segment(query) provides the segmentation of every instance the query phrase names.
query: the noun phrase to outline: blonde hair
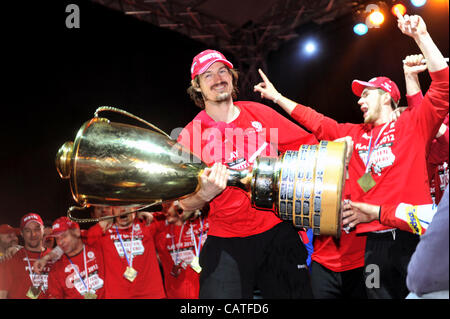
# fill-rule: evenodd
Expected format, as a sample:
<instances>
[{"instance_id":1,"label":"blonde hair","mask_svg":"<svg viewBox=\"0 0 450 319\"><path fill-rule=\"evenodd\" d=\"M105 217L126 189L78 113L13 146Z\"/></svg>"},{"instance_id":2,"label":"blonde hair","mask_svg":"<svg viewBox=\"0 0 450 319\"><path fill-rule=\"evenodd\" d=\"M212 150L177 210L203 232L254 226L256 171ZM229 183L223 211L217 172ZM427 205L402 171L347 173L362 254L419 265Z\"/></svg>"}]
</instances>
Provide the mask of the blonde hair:
<instances>
[{"instance_id":1,"label":"blonde hair","mask_svg":"<svg viewBox=\"0 0 450 319\"><path fill-rule=\"evenodd\" d=\"M390 93L385 91L385 90L378 88L376 89L378 90L380 95L381 95L386 93L390 95L390 101L391 101L390 105L392 109L393 110L397 109L400 101L399 102L395 102L391 95L390 94Z\"/></svg>"}]
</instances>

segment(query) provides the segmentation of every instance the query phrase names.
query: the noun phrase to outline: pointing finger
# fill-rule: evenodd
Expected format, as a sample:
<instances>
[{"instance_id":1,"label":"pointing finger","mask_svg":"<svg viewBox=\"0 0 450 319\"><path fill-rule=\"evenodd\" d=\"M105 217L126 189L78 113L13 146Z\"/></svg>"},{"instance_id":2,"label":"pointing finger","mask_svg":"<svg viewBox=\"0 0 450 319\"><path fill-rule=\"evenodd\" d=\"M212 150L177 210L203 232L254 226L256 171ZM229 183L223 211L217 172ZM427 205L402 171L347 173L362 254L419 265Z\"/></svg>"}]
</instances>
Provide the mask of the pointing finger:
<instances>
[{"instance_id":1,"label":"pointing finger","mask_svg":"<svg viewBox=\"0 0 450 319\"><path fill-rule=\"evenodd\" d=\"M267 77L261 69L258 69L258 71L261 77L265 83L270 83L269 79Z\"/></svg>"},{"instance_id":2,"label":"pointing finger","mask_svg":"<svg viewBox=\"0 0 450 319\"><path fill-rule=\"evenodd\" d=\"M395 7L395 9L394 10L397 17L400 22L403 22L404 20L404 19L398 8L399 7Z\"/></svg>"}]
</instances>

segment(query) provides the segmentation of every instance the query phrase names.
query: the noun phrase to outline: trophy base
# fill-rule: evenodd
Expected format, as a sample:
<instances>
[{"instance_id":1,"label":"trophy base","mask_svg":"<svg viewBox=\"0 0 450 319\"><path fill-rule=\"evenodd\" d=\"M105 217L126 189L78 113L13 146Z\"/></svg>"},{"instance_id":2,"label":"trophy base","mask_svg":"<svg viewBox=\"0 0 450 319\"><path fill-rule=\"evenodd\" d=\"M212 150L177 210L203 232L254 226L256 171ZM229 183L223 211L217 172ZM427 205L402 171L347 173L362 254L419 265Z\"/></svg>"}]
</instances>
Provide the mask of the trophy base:
<instances>
[{"instance_id":1,"label":"trophy base","mask_svg":"<svg viewBox=\"0 0 450 319\"><path fill-rule=\"evenodd\" d=\"M344 186L346 147L346 142L335 142L323 141L317 145L301 145L299 151L288 151L278 159L261 157L256 160L253 168L252 191L252 204L256 207L262 209L273 209L281 219L291 221L297 227L312 228L315 235L328 235L340 237L341 231L341 219L342 191Z\"/></svg>"}]
</instances>

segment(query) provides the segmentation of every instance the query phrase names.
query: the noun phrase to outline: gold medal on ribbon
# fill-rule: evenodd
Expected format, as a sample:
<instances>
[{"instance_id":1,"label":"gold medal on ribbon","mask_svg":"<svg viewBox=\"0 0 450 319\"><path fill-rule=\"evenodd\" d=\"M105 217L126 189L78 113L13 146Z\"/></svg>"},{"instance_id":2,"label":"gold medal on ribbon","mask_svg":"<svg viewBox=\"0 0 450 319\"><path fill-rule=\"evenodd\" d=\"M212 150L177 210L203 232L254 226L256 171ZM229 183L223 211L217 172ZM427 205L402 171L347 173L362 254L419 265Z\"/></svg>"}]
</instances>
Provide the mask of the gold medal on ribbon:
<instances>
[{"instance_id":1,"label":"gold medal on ribbon","mask_svg":"<svg viewBox=\"0 0 450 319\"><path fill-rule=\"evenodd\" d=\"M36 286L38 287L31 285L26 294L27 297L31 299L38 299L39 296L41 291L40 286Z\"/></svg>"},{"instance_id":2,"label":"gold medal on ribbon","mask_svg":"<svg viewBox=\"0 0 450 319\"><path fill-rule=\"evenodd\" d=\"M368 192L371 189L376 185L376 183L372 176L370 172L370 167L375 163L372 163L371 158L372 154L379 148L379 146L378 142L381 136L384 131L388 126L390 122L388 122L384 124L384 125L381 129L373 145L373 147L371 147L372 139L372 130L371 132L369 145L368 150L368 155L365 164L366 170L365 174L360 177L357 181L360 186L363 190L364 192ZM375 160L376 164L377 160Z\"/></svg>"},{"instance_id":3,"label":"gold medal on ribbon","mask_svg":"<svg viewBox=\"0 0 450 319\"><path fill-rule=\"evenodd\" d=\"M133 282L135 279L137 275L137 271L131 267L127 266L126 270L123 275L124 275L125 278L131 282Z\"/></svg>"},{"instance_id":4,"label":"gold medal on ribbon","mask_svg":"<svg viewBox=\"0 0 450 319\"><path fill-rule=\"evenodd\" d=\"M199 263L199 259L198 256L194 256L194 257L190 265L192 269L198 273L199 273L203 270L202 269Z\"/></svg>"},{"instance_id":5,"label":"gold medal on ribbon","mask_svg":"<svg viewBox=\"0 0 450 319\"><path fill-rule=\"evenodd\" d=\"M369 173L371 172L367 172L361 177L357 180L358 183L363 190L364 192L368 192L370 189L374 187L376 183L371 174Z\"/></svg>"},{"instance_id":6,"label":"gold medal on ribbon","mask_svg":"<svg viewBox=\"0 0 450 319\"><path fill-rule=\"evenodd\" d=\"M97 299L97 295L93 292L91 291L86 292L83 296L84 298L85 299Z\"/></svg>"}]
</instances>

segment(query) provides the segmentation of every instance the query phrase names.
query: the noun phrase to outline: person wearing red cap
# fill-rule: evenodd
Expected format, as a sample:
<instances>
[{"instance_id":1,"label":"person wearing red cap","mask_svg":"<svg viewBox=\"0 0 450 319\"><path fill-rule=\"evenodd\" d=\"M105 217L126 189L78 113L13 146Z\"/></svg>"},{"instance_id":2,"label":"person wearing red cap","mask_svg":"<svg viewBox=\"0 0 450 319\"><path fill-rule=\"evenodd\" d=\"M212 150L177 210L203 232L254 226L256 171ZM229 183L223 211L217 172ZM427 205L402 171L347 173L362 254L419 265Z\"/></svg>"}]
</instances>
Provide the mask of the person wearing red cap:
<instances>
[{"instance_id":1,"label":"person wearing red cap","mask_svg":"<svg viewBox=\"0 0 450 319\"><path fill-rule=\"evenodd\" d=\"M200 177L201 181L199 191L192 195L179 201L182 208L186 211L200 209L209 204L209 229L208 236L200 255L200 298L252 298L256 286L264 298L312 298L309 274L306 264L307 252L291 222L284 222L275 215L273 211L253 208L246 192L236 187L227 187L228 169L243 170L251 168L257 156L278 156L278 151L297 150L301 144L318 144L316 138L272 109L262 104L248 101L236 101L238 74L233 65L222 53L214 50L205 50L194 57L191 67L191 85L188 89L188 93L196 105L203 109L180 133L178 142L190 150L209 166Z\"/></svg>"},{"instance_id":2,"label":"person wearing red cap","mask_svg":"<svg viewBox=\"0 0 450 319\"><path fill-rule=\"evenodd\" d=\"M354 143L353 155L349 164L349 176L348 185L352 201L363 202L376 205L405 203L428 204L432 203L427 180L426 153L449 109L448 67L443 56L430 37L423 19L418 16L406 16L399 18L398 25L401 32L413 38L426 59L432 83L421 104L413 109L407 111L395 122L389 122L393 104L397 105L400 99L400 95L397 85L387 77L378 77L366 82L355 80L352 84L352 91L360 98L358 102L364 117L364 124L339 123L316 112L312 109L281 96L270 82L264 82L254 88L265 97L274 100L296 120L314 133L317 138L327 140L350 135ZM406 274L407 264L418 242L418 236L382 225L377 221L365 224L359 224L356 229L356 233L367 235L365 251L365 281L367 294L371 298L404 298L408 292L406 285Z\"/></svg>"},{"instance_id":3,"label":"person wearing red cap","mask_svg":"<svg viewBox=\"0 0 450 319\"><path fill-rule=\"evenodd\" d=\"M83 243L79 226L76 222L72 221L66 217L60 217L54 221L52 228L52 232L49 236L54 237L58 246L63 250L64 254L59 260L54 263L48 276L48 292L49 298L62 299L99 299L104 298L104 278L103 258L102 253L95 248Z\"/></svg>"},{"instance_id":4,"label":"person wearing red cap","mask_svg":"<svg viewBox=\"0 0 450 319\"><path fill-rule=\"evenodd\" d=\"M104 263L104 273L105 277L104 286L104 295L106 299L158 299L166 297L156 253L154 240L155 226L139 220L136 216L135 212L126 214L127 208L113 207L112 211L115 218L101 221L87 231L87 244L102 252Z\"/></svg>"},{"instance_id":5,"label":"person wearing red cap","mask_svg":"<svg viewBox=\"0 0 450 319\"><path fill-rule=\"evenodd\" d=\"M20 248L18 239L17 235L19 234L18 230L14 228L7 224L2 224L0 227L0 263L8 259L17 252Z\"/></svg>"},{"instance_id":6,"label":"person wearing red cap","mask_svg":"<svg viewBox=\"0 0 450 319\"><path fill-rule=\"evenodd\" d=\"M24 240L24 247L17 252L12 258L4 263L2 272L0 275L0 298L17 299L43 299L47 298L47 290L48 286L47 279L51 264L47 265L40 274L35 273L32 266L35 261L51 251L43 246L43 241L44 227L42 219L38 214L31 213L22 217L20 227L22 236Z\"/></svg>"}]
</instances>

